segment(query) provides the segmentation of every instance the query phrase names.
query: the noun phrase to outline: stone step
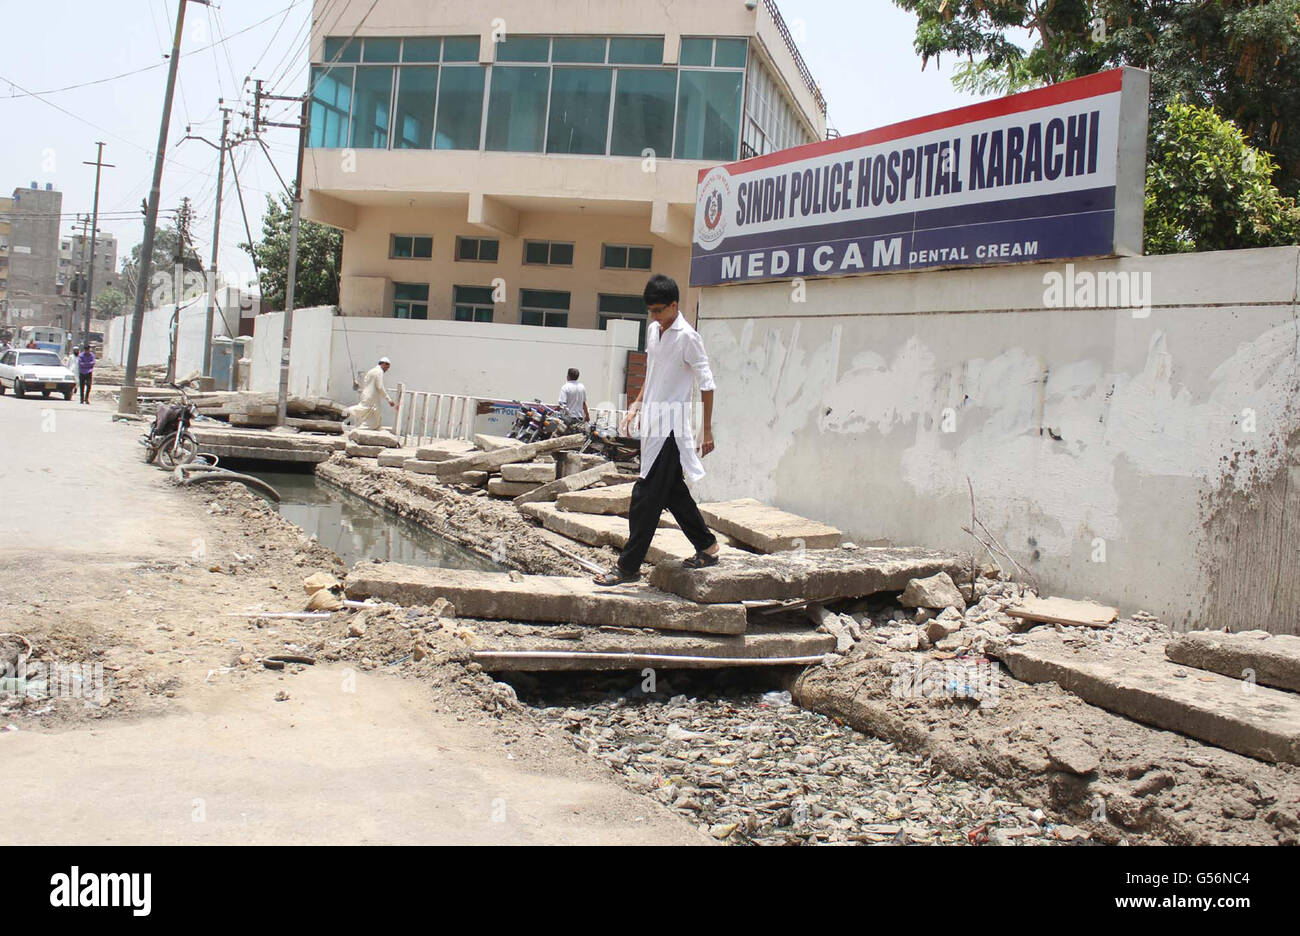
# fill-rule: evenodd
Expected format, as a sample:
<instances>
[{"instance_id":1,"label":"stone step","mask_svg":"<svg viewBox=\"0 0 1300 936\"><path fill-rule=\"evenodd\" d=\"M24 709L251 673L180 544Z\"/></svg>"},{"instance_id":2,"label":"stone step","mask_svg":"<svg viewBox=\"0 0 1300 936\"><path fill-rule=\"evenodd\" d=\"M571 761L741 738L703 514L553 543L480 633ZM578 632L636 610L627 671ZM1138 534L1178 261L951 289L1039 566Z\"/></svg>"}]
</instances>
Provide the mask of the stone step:
<instances>
[{"instance_id":1,"label":"stone step","mask_svg":"<svg viewBox=\"0 0 1300 936\"><path fill-rule=\"evenodd\" d=\"M509 574L408 566L391 563L359 563L348 577L345 588L351 598L373 597L409 606L428 605L443 597L455 605L457 616L490 620L545 621L584 625L601 625L721 634L744 634L747 617L743 605L699 605L639 583L607 588L595 584L590 577L524 576L515 581Z\"/></svg>"},{"instance_id":2,"label":"stone step","mask_svg":"<svg viewBox=\"0 0 1300 936\"><path fill-rule=\"evenodd\" d=\"M535 482L514 482L505 480L501 478L491 478L488 482L488 492L493 496L512 499L518 496L529 492L537 488L539 484Z\"/></svg>"},{"instance_id":3,"label":"stone step","mask_svg":"<svg viewBox=\"0 0 1300 936\"><path fill-rule=\"evenodd\" d=\"M943 571L960 578L963 565L970 566L967 558L957 554L919 548L842 547L801 552L783 552L761 555L736 551L724 554L718 565L700 570L683 569L679 562L657 564L650 580L657 587L700 602L730 602L746 600L808 599L814 601L862 597L880 592L902 592L911 578L925 578Z\"/></svg>"},{"instance_id":4,"label":"stone step","mask_svg":"<svg viewBox=\"0 0 1300 936\"><path fill-rule=\"evenodd\" d=\"M1193 631L1176 636L1165 648L1166 657L1173 662L1239 679L1252 678L1255 683L1300 693L1300 637L1288 635L1274 635L1264 631L1249 631L1234 633L1207 631Z\"/></svg>"},{"instance_id":5,"label":"stone step","mask_svg":"<svg viewBox=\"0 0 1300 936\"><path fill-rule=\"evenodd\" d=\"M378 458L379 455L390 450L383 446L359 444L351 441L346 442L345 455L355 458L363 457L370 458Z\"/></svg>"},{"instance_id":6,"label":"stone step","mask_svg":"<svg viewBox=\"0 0 1300 936\"><path fill-rule=\"evenodd\" d=\"M627 517L630 509L631 495L634 484L622 484L616 486L600 488L593 488L559 495L556 502L558 508L565 511L596 515L606 515Z\"/></svg>"},{"instance_id":7,"label":"stone step","mask_svg":"<svg viewBox=\"0 0 1300 936\"><path fill-rule=\"evenodd\" d=\"M808 665L834 649L834 638L807 628L756 625L743 635L728 636L645 632L622 627L588 629L556 626L481 624L476 622L468 625L474 633L475 659L488 671L570 671L667 669L725 668L743 666Z\"/></svg>"},{"instance_id":8,"label":"stone step","mask_svg":"<svg viewBox=\"0 0 1300 936\"><path fill-rule=\"evenodd\" d=\"M754 499L742 499L726 502L701 504L698 508L711 529L724 532L741 542L761 552L770 553L798 549L822 549L838 547L842 540L842 532L826 524L783 511Z\"/></svg>"},{"instance_id":9,"label":"stone step","mask_svg":"<svg viewBox=\"0 0 1300 936\"><path fill-rule=\"evenodd\" d=\"M446 461L468 455L475 451L473 444L462 440L438 440L426 446L418 447L415 458L432 463Z\"/></svg>"},{"instance_id":10,"label":"stone step","mask_svg":"<svg viewBox=\"0 0 1300 936\"><path fill-rule=\"evenodd\" d=\"M1053 682L1091 704L1156 727L1180 733L1237 753L1271 762L1300 764L1300 698L1293 694L1174 664L1152 649L1132 648L1108 653L1074 650L1053 630L1041 628L1021 637L1002 641L991 652L1005 664L1015 678L1028 683Z\"/></svg>"},{"instance_id":11,"label":"stone step","mask_svg":"<svg viewBox=\"0 0 1300 936\"><path fill-rule=\"evenodd\" d=\"M398 449L388 449L378 455L378 466L383 467L390 467L403 468L408 460L416 460L416 449L400 448Z\"/></svg>"},{"instance_id":12,"label":"stone step","mask_svg":"<svg viewBox=\"0 0 1300 936\"><path fill-rule=\"evenodd\" d=\"M560 511L556 505L547 503L532 503L519 508L522 514L541 523L544 527L576 541L593 546L623 549L629 537L629 525L626 517L575 513ZM681 530L661 526L656 532L647 555L647 561L656 564L689 558L695 554L695 549ZM734 547L731 540L723 535L719 535L723 556L750 555Z\"/></svg>"},{"instance_id":13,"label":"stone step","mask_svg":"<svg viewBox=\"0 0 1300 936\"><path fill-rule=\"evenodd\" d=\"M376 430L354 429L347 433L348 440L362 446L375 446L395 449L400 447L400 441L394 433L385 429Z\"/></svg>"},{"instance_id":14,"label":"stone step","mask_svg":"<svg viewBox=\"0 0 1300 936\"><path fill-rule=\"evenodd\" d=\"M554 481L556 477L556 467L554 463L523 463L503 465L500 470L502 479L506 481L521 483L531 482L544 484Z\"/></svg>"}]
</instances>

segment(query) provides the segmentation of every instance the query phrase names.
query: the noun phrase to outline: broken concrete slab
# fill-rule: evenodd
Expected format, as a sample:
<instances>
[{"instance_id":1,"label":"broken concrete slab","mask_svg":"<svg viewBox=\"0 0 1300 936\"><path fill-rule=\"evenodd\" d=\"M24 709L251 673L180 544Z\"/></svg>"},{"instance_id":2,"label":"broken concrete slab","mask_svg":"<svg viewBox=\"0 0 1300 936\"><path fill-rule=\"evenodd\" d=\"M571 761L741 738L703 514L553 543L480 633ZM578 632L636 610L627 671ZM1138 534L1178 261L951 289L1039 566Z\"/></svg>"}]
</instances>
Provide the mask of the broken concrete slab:
<instances>
[{"instance_id":1,"label":"broken concrete slab","mask_svg":"<svg viewBox=\"0 0 1300 936\"><path fill-rule=\"evenodd\" d=\"M543 483L548 483L556 479L556 467L554 463L525 463L521 464L509 464L501 466L501 476L504 481L522 483L526 482Z\"/></svg>"},{"instance_id":2,"label":"broken concrete slab","mask_svg":"<svg viewBox=\"0 0 1300 936\"><path fill-rule=\"evenodd\" d=\"M807 665L835 649L833 638L802 627L755 626L745 635L729 636L645 633L623 627L583 630L575 636L572 631L557 627L473 625L477 646L474 658L487 671L545 671L638 670L647 666L661 669L712 668L771 665Z\"/></svg>"},{"instance_id":3,"label":"broken concrete slab","mask_svg":"<svg viewBox=\"0 0 1300 936\"><path fill-rule=\"evenodd\" d=\"M440 476L458 474L468 471L476 471L497 469L506 464L531 461L538 455L580 447L584 442L584 436L577 434L565 436L532 443L503 447L490 452L477 452L466 456L437 463L437 472Z\"/></svg>"},{"instance_id":4,"label":"broken concrete slab","mask_svg":"<svg viewBox=\"0 0 1300 936\"><path fill-rule=\"evenodd\" d=\"M442 462L472 454L476 450L471 443L461 440L437 440L426 446L422 446L417 449L416 458L429 462Z\"/></svg>"},{"instance_id":5,"label":"broken concrete slab","mask_svg":"<svg viewBox=\"0 0 1300 936\"><path fill-rule=\"evenodd\" d=\"M1210 631L1193 631L1176 636L1165 648L1166 657L1175 663L1244 680L1249 679L1258 684L1300 693L1300 637L1288 635L1274 635L1264 631L1248 631L1233 633Z\"/></svg>"},{"instance_id":6,"label":"broken concrete slab","mask_svg":"<svg viewBox=\"0 0 1300 936\"><path fill-rule=\"evenodd\" d=\"M629 537L629 523L625 517L575 513L560 511L556 505L545 503L531 503L519 508L522 514L541 523L546 528L574 540L591 546L623 549ZM681 530L666 528L656 530L646 560L653 564L685 559L695 554L695 550ZM723 556L750 555L735 548L729 538L719 536Z\"/></svg>"},{"instance_id":7,"label":"broken concrete slab","mask_svg":"<svg viewBox=\"0 0 1300 936\"><path fill-rule=\"evenodd\" d=\"M759 551L769 553L799 549L822 549L838 547L842 539L842 532L831 526L786 512L751 498L699 505L700 512L711 529L729 534L737 540Z\"/></svg>"},{"instance_id":8,"label":"broken concrete slab","mask_svg":"<svg viewBox=\"0 0 1300 936\"><path fill-rule=\"evenodd\" d=\"M1119 610L1092 602L1057 598L1045 598L1026 597L1014 605L1007 607L1006 614L1033 622L1095 627L1107 627L1116 619Z\"/></svg>"},{"instance_id":9,"label":"broken concrete slab","mask_svg":"<svg viewBox=\"0 0 1300 936\"><path fill-rule=\"evenodd\" d=\"M506 448L518 446L522 444L519 440L505 437L483 434L479 434L474 436L474 447L485 452L491 452Z\"/></svg>"},{"instance_id":10,"label":"broken concrete slab","mask_svg":"<svg viewBox=\"0 0 1300 936\"><path fill-rule=\"evenodd\" d=\"M439 481L445 484L458 485L479 488L483 488L489 483L491 476L488 471L468 471L460 474L447 477L440 477Z\"/></svg>"},{"instance_id":11,"label":"broken concrete slab","mask_svg":"<svg viewBox=\"0 0 1300 936\"><path fill-rule=\"evenodd\" d=\"M258 430L218 429L194 425L192 430L200 451L217 455L220 459L236 459L281 461L309 464L319 463L328 459L336 447L341 448L346 444L342 437L332 438L305 436L296 433L282 434Z\"/></svg>"},{"instance_id":12,"label":"broken concrete slab","mask_svg":"<svg viewBox=\"0 0 1300 936\"><path fill-rule=\"evenodd\" d=\"M1284 691L1258 686L1246 692L1242 681L1173 664L1155 650L1134 647L1108 653L1077 651L1066 644L1055 630L1043 628L1019 637L999 642L991 651L1017 679L1028 683L1053 682L1089 703L1156 727L1177 732L1237 753L1272 762L1300 764L1300 697Z\"/></svg>"},{"instance_id":13,"label":"broken concrete slab","mask_svg":"<svg viewBox=\"0 0 1300 936\"><path fill-rule=\"evenodd\" d=\"M634 484L621 484L612 487L590 488L585 490L561 494L557 498L556 503L560 510L595 515L628 516Z\"/></svg>"},{"instance_id":14,"label":"broken concrete slab","mask_svg":"<svg viewBox=\"0 0 1300 936\"><path fill-rule=\"evenodd\" d=\"M399 448L397 449L387 449L378 455L378 463L380 467L391 467L402 468L408 460L416 460L416 450L409 448Z\"/></svg>"},{"instance_id":15,"label":"broken concrete slab","mask_svg":"<svg viewBox=\"0 0 1300 936\"><path fill-rule=\"evenodd\" d=\"M493 496L512 499L536 489L539 485L534 482L513 482L498 478L491 478L488 482L488 492Z\"/></svg>"},{"instance_id":16,"label":"broken concrete slab","mask_svg":"<svg viewBox=\"0 0 1300 936\"><path fill-rule=\"evenodd\" d=\"M597 465L606 463L606 459L602 456L596 454L573 452L561 452L555 454L554 458L556 466L556 478L561 478L581 472ZM610 471L617 470L610 464Z\"/></svg>"},{"instance_id":17,"label":"broken concrete slab","mask_svg":"<svg viewBox=\"0 0 1300 936\"><path fill-rule=\"evenodd\" d=\"M389 430L352 429L347 435L350 441L362 446L376 446L386 448L400 448L400 442L397 436Z\"/></svg>"},{"instance_id":18,"label":"broken concrete slab","mask_svg":"<svg viewBox=\"0 0 1300 936\"><path fill-rule=\"evenodd\" d=\"M722 634L744 634L747 619L743 605L699 605L639 583L604 589L587 577L547 576L522 576L516 581L509 574L407 566L391 563L359 563L348 577L345 587L350 598L373 597L409 606L428 605L443 597L454 604L460 616L491 620L548 621L588 625L607 625Z\"/></svg>"},{"instance_id":19,"label":"broken concrete slab","mask_svg":"<svg viewBox=\"0 0 1300 936\"><path fill-rule=\"evenodd\" d=\"M561 494L578 491L597 482L613 465L608 462L601 462L600 464L571 475L557 477L555 481L545 484L517 497L514 502L518 507L526 504L554 500Z\"/></svg>"},{"instance_id":20,"label":"broken concrete slab","mask_svg":"<svg viewBox=\"0 0 1300 936\"><path fill-rule=\"evenodd\" d=\"M382 453L388 450L386 447L377 445L364 445L349 441L346 443L345 454L350 457L361 457L376 458Z\"/></svg>"},{"instance_id":21,"label":"broken concrete slab","mask_svg":"<svg viewBox=\"0 0 1300 936\"><path fill-rule=\"evenodd\" d=\"M651 577L653 585L700 602L731 602L745 600L806 599L823 602L839 598L856 598L887 591L901 592L911 578L931 576L941 571L958 574L966 558L958 554L920 548L857 547L757 555L738 551L722 558L718 565L699 570L684 569L678 561L657 565Z\"/></svg>"}]
</instances>

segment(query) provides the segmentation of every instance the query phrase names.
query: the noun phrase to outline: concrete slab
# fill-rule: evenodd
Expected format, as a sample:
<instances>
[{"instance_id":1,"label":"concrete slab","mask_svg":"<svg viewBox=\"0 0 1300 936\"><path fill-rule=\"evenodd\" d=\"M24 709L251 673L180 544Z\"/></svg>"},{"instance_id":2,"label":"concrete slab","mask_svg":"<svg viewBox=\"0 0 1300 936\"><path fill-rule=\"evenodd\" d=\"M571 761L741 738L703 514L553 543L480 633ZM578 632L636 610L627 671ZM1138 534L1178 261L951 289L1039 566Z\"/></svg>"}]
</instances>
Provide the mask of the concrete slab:
<instances>
[{"instance_id":1,"label":"concrete slab","mask_svg":"<svg viewBox=\"0 0 1300 936\"><path fill-rule=\"evenodd\" d=\"M770 553L795 549L822 549L838 547L842 540L842 532L826 524L798 516L762 503L754 499L748 498L726 502L701 504L699 510L711 529L727 533L743 543L762 552Z\"/></svg>"},{"instance_id":2,"label":"concrete slab","mask_svg":"<svg viewBox=\"0 0 1300 936\"><path fill-rule=\"evenodd\" d=\"M1156 651L1131 648L1106 655L1076 650L1067 645L1055 630L1039 629L1021 638L1022 642L1003 641L992 651L1017 679L1030 683L1053 682L1087 702L1147 724L1186 735L1234 752L1270 762L1300 764L1300 696L1257 685L1247 692L1242 681L1173 664Z\"/></svg>"},{"instance_id":3,"label":"concrete slab","mask_svg":"<svg viewBox=\"0 0 1300 936\"><path fill-rule=\"evenodd\" d=\"M590 488L585 490L561 494L557 498L556 503L560 510L595 515L627 516L630 508L631 495L634 484L621 484L616 486L600 488Z\"/></svg>"},{"instance_id":4,"label":"concrete slab","mask_svg":"<svg viewBox=\"0 0 1300 936\"><path fill-rule=\"evenodd\" d=\"M353 429L347 435L350 441L359 445L368 446L377 446L385 448L400 448L400 441L394 433L388 430Z\"/></svg>"},{"instance_id":5,"label":"concrete slab","mask_svg":"<svg viewBox=\"0 0 1300 936\"><path fill-rule=\"evenodd\" d=\"M621 549L626 545L629 535L628 518L608 515L583 514L560 511L556 505L545 503L532 503L519 508L522 514L541 523L546 528L574 540L591 546ZM695 554L695 549L679 529L662 527L656 532L647 555L647 562L655 564L685 559ZM735 548L732 541L724 535L719 535L723 556L750 555Z\"/></svg>"},{"instance_id":6,"label":"concrete slab","mask_svg":"<svg viewBox=\"0 0 1300 936\"><path fill-rule=\"evenodd\" d=\"M480 452L438 463L437 474L442 475L458 474L468 471L490 470L497 469L506 464L531 461L538 455L556 452L579 447L584 443L584 436L577 434L527 444L508 446L489 452Z\"/></svg>"},{"instance_id":7,"label":"concrete slab","mask_svg":"<svg viewBox=\"0 0 1300 936\"><path fill-rule=\"evenodd\" d=\"M665 669L688 669L765 665L808 665L834 649L834 638L808 628L756 626L744 635L726 636L647 633L626 628L581 629L575 633L572 628L517 625L483 625L469 624L478 640L474 659L489 671L555 671L638 670L647 666Z\"/></svg>"},{"instance_id":8,"label":"concrete slab","mask_svg":"<svg viewBox=\"0 0 1300 936\"><path fill-rule=\"evenodd\" d=\"M419 447L415 457L423 461L432 462L441 462L468 455L476 451L473 444L463 440L438 440L426 446Z\"/></svg>"},{"instance_id":9,"label":"concrete slab","mask_svg":"<svg viewBox=\"0 0 1300 936\"><path fill-rule=\"evenodd\" d=\"M381 454L389 450L386 447L377 445L367 445L359 444L349 441L346 444L345 453L350 457L359 457L376 458Z\"/></svg>"},{"instance_id":10,"label":"concrete slab","mask_svg":"<svg viewBox=\"0 0 1300 936\"><path fill-rule=\"evenodd\" d=\"M530 503L555 500L560 494L578 491L600 480L603 474L612 467L612 463L602 462L597 465L574 474L562 475L552 481L516 498L515 502L518 507Z\"/></svg>"},{"instance_id":11,"label":"concrete slab","mask_svg":"<svg viewBox=\"0 0 1300 936\"><path fill-rule=\"evenodd\" d=\"M686 570L677 561L657 565L650 579L655 586L700 602L732 602L746 600L796 599L825 600L860 597L880 592L901 592L911 578L924 578L942 571L958 576L965 559L957 554L919 548L842 548L758 555L736 551L723 556L718 565L700 570Z\"/></svg>"},{"instance_id":12,"label":"concrete slab","mask_svg":"<svg viewBox=\"0 0 1300 936\"><path fill-rule=\"evenodd\" d=\"M1239 679L1246 679L1249 674L1255 683L1300 693L1300 637L1288 635L1273 635L1264 631L1249 631L1234 633L1195 631L1178 635L1165 648L1166 657L1173 662Z\"/></svg>"},{"instance_id":13,"label":"concrete slab","mask_svg":"<svg viewBox=\"0 0 1300 936\"><path fill-rule=\"evenodd\" d=\"M492 452L505 448L517 446L522 444L519 440L498 436L483 434L479 434L474 437L474 447L485 452Z\"/></svg>"},{"instance_id":14,"label":"concrete slab","mask_svg":"<svg viewBox=\"0 0 1300 936\"><path fill-rule=\"evenodd\" d=\"M379 454L378 463L380 467L393 467L400 468L404 467L406 461L416 459L416 450L411 448L400 448L396 449L389 449Z\"/></svg>"},{"instance_id":15,"label":"concrete slab","mask_svg":"<svg viewBox=\"0 0 1300 936\"><path fill-rule=\"evenodd\" d=\"M589 577L525 576L516 582L508 574L407 566L391 563L359 563L348 577L346 587L348 595L355 598L373 597L410 606L427 605L442 597L454 604L458 616L491 620L546 621L585 625L609 625L720 634L744 634L747 615L742 605L700 605L654 589L642 583L609 588L598 586Z\"/></svg>"},{"instance_id":16,"label":"concrete slab","mask_svg":"<svg viewBox=\"0 0 1300 936\"><path fill-rule=\"evenodd\" d=\"M509 464L501 466L501 476L503 480L513 482L525 482L548 483L556 479L556 467L554 463L524 463L522 464Z\"/></svg>"},{"instance_id":17,"label":"concrete slab","mask_svg":"<svg viewBox=\"0 0 1300 936\"><path fill-rule=\"evenodd\" d=\"M222 459L241 459L279 461L307 464L319 463L327 460L335 449L335 442L341 447L347 444L341 436L336 439L305 436L295 433L275 433L259 430L220 429L197 425L192 428L200 451L211 453Z\"/></svg>"},{"instance_id":18,"label":"concrete slab","mask_svg":"<svg viewBox=\"0 0 1300 936\"><path fill-rule=\"evenodd\" d=\"M540 485L536 483L507 481L501 478L491 478L488 482L488 492L493 496L512 499L535 489Z\"/></svg>"}]
</instances>

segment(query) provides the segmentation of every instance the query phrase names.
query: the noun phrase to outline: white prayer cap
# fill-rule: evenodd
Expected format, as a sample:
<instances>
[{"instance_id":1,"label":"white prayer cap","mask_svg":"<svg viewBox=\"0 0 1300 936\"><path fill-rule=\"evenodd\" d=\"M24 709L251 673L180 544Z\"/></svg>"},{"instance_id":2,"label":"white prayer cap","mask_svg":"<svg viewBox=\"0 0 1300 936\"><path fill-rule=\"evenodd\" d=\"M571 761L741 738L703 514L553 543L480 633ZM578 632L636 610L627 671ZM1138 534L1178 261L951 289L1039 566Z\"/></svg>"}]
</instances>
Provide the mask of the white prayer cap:
<instances>
[{"instance_id":1,"label":"white prayer cap","mask_svg":"<svg viewBox=\"0 0 1300 936\"><path fill-rule=\"evenodd\" d=\"M378 362L380 364L387 364L391 365L391 360L387 357L381 357Z\"/></svg>"}]
</instances>

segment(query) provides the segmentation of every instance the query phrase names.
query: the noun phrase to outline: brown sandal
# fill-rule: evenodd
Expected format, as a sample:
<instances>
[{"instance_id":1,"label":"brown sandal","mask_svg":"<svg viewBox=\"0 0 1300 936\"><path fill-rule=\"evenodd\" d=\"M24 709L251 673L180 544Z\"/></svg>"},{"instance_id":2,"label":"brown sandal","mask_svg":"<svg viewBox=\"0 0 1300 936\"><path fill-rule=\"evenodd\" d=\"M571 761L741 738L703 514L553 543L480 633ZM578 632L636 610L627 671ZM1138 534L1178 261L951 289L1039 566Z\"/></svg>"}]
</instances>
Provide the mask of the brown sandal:
<instances>
[{"instance_id":1,"label":"brown sandal","mask_svg":"<svg viewBox=\"0 0 1300 936\"><path fill-rule=\"evenodd\" d=\"M698 552L693 556L682 561L683 568L696 570L714 566L718 564L720 556L703 552Z\"/></svg>"},{"instance_id":2,"label":"brown sandal","mask_svg":"<svg viewBox=\"0 0 1300 936\"><path fill-rule=\"evenodd\" d=\"M630 574L618 568L597 576L594 580L597 585L608 587L612 587L627 583L632 583L640 580L640 574Z\"/></svg>"}]
</instances>

